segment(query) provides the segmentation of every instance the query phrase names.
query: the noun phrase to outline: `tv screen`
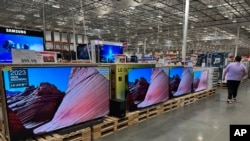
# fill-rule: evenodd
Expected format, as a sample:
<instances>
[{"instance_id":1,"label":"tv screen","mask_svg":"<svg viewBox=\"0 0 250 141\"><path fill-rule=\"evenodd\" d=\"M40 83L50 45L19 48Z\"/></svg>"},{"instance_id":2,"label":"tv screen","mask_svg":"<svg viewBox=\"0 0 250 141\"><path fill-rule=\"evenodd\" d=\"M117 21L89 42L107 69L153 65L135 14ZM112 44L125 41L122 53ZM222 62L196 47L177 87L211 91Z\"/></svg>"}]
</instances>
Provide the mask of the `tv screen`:
<instances>
[{"instance_id":1,"label":"tv screen","mask_svg":"<svg viewBox=\"0 0 250 141\"><path fill-rule=\"evenodd\" d=\"M84 60L88 60L92 57L90 57L91 53L90 50L91 52L91 48L90 44L81 44L77 46L77 59Z\"/></svg>"},{"instance_id":2,"label":"tv screen","mask_svg":"<svg viewBox=\"0 0 250 141\"><path fill-rule=\"evenodd\" d=\"M12 48L17 49L23 49L39 51L44 51L44 43L43 32L22 30L10 29L4 28L0 28L0 63L12 63L12 57L11 50Z\"/></svg>"},{"instance_id":3,"label":"tv screen","mask_svg":"<svg viewBox=\"0 0 250 141\"><path fill-rule=\"evenodd\" d=\"M131 69L128 73L128 93L127 97L129 106L129 110L132 111L137 109L147 107L168 100L169 96L169 85L168 68L137 68L135 69Z\"/></svg>"},{"instance_id":4,"label":"tv screen","mask_svg":"<svg viewBox=\"0 0 250 141\"><path fill-rule=\"evenodd\" d=\"M190 67L174 67L170 68L169 76L170 84L169 82L170 88L170 97L176 97L181 96L185 94L193 92L192 91L192 87L193 75L192 68Z\"/></svg>"},{"instance_id":5,"label":"tv screen","mask_svg":"<svg viewBox=\"0 0 250 141\"><path fill-rule=\"evenodd\" d=\"M193 74L194 72L193 77L194 75L193 82L193 88L194 92L196 92L200 91L205 90L207 89L207 85L208 71L204 70L205 71L194 71Z\"/></svg>"},{"instance_id":6,"label":"tv screen","mask_svg":"<svg viewBox=\"0 0 250 141\"><path fill-rule=\"evenodd\" d=\"M202 63L205 63L206 65L207 61L207 54L198 54L196 66L202 66Z\"/></svg>"},{"instance_id":7,"label":"tv screen","mask_svg":"<svg viewBox=\"0 0 250 141\"><path fill-rule=\"evenodd\" d=\"M113 55L118 54L123 54L123 48L122 46L112 45L106 45L104 44L100 46L100 62L103 63L114 63L115 61L115 56Z\"/></svg>"},{"instance_id":8,"label":"tv screen","mask_svg":"<svg viewBox=\"0 0 250 141\"><path fill-rule=\"evenodd\" d=\"M56 67L27 67L23 68L15 67L10 70L2 70L6 104L7 110L8 124L11 141L24 138L35 135L42 134L72 126L78 124L98 119L98 120L109 113L109 100L110 88L109 75L110 71L109 67L93 67L95 66L81 67L60 66Z\"/></svg>"}]
</instances>

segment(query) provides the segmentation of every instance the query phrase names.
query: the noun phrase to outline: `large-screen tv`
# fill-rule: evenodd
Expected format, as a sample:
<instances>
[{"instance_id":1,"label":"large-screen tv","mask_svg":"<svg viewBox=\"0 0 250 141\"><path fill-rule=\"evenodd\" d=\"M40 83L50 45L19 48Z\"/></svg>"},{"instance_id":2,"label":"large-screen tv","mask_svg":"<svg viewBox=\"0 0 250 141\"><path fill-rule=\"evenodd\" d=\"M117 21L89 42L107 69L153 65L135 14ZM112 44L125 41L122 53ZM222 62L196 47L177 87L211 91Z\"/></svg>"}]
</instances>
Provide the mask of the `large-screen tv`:
<instances>
[{"instance_id":1,"label":"large-screen tv","mask_svg":"<svg viewBox=\"0 0 250 141\"><path fill-rule=\"evenodd\" d=\"M170 95L171 99L173 97L183 96L181 95L187 94L192 92L192 86L193 76L193 72L191 67L184 67L178 66L176 67L171 67L169 72L169 76L170 84L169 82L170 88Z\"/></svg>"},{"instance_id":2,"label":"large-screen tv","mask_svg":"<svg viewBox=\"0 0 250 141\"><path fill-rule=\"evenodd\" d=\"M131 111L141 108L147 107L168 100L169 96L169 85L168 68L135 68L128 71L128 93L127 97L129 109Z\"/></svg>"},{"instance_id":3,"label":"large-screen tv","mask_svg":"<svg viewBox=\"0 0 250 141\"><path fill-rule=\"evenodd\" d=\"M44 51L44 37L43 32L39 31L35 31L23 30L16 29L4 28L0 27L0 63L12 63L12 57L11 50L12 48L17 49L24 49L38 51Z\"/></svg>"},{"instance_id":4,"label":"large-screen tv","mask_svg":"<svg viewBox=\"0 0 250 141\"><path fill-rule=\"evenodd\" d=\"M76 50L77 55L77 59L82 60L90 60L91 58L91 45L89 44L79 44L77 47L77 52Z\"/></svg>"},{"instance_id":5,"label":"large-screen tv","mask_svg":"<svg viewBox=\"0 0 250 141\"><path fill-rule=\"evenodd\" d=\"M193 77L194 75L193 82L193 91L196 92L204 90L208 89L207 88L208 82L207 83L208 79L207 81L208 77L208 72L209 71L205 70L200 71L202 70L199 71L197 70L193 72Z\"/></svg>"},{"instance_id":6,"label":"large-screen tv","mask_svg":"<svg viewBox=\"0 0 250 141\"><path fill-rule=\"evenodd\" d=\"M74 126L78 126L82 124L86 124L91 121L100 119L109 113L109 106L110 84L109 77L111 68L103 66L96 67L92 66L85 67L71 66L59 66L57 67L14 67L10 69L2 70L3 81L4 87L8 125L10 140L13 141L31 136L38 135L61 129L65 129Z\"/></svg>"},{"instance_id":7,"label":"large-screen tv","mask_svg":"<svg viewBox=\"0 0 250 141\"><path fill-rule=\"evenodd\" d=\"M99 47L100 51L100 62L103 63L114 63L115 61L115 55L118 54L123 54L123 46L117 45L108 44L104 44L99 46L100 48Z\"/></svg>"},{"instance_id":8,"label":"large-screen tv","mask_svg":"<svg viewBox=\"0 0 250 141\"><path fill-rule=\"evenodd\" d=\"M207 54L198 54L197 59L196 67L197 66L202 66L202 63L205 63L206 66L207 62Z\"/></svg>"}]
</instances>

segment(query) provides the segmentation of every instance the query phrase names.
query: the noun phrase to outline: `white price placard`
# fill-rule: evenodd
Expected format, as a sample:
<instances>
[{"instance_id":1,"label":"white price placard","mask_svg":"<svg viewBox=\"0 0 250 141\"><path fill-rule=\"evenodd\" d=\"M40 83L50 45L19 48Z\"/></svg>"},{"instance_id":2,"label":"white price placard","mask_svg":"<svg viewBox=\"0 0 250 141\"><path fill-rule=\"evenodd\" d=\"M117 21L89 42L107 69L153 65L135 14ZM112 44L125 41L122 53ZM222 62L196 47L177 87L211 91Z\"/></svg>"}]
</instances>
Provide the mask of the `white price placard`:
<instances>
[{"instance_id":1,"label":"white price placard","mask_svg":"<svg viewBox=\"0 0 250 141\"><path fill-rule=\"evenodd\" d=\"M37 62L37 56L36 51L28 50L16 49L12 49L12 63L15 64L36 64Z\"/></svg>"}]
</instances>

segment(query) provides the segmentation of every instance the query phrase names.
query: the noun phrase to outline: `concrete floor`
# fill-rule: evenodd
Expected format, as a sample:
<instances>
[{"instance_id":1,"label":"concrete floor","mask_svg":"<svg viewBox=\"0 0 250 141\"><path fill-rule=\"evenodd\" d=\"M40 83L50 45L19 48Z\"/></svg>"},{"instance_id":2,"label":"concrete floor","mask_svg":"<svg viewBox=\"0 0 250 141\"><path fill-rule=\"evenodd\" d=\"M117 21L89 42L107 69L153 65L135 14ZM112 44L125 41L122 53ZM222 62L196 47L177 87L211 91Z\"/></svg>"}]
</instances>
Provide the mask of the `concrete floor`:
<instances>
[{"instance_id":1,"label":"concrete floor","mask_svg":"<svg viewBox=\"0 0 250 141\"><path fill-rule=\"evenodd\" d=\"M227 96L227 89L217 89L216 95L204 100L176 110L172 111L142 122L132 125L127 128L97 140L95 141L229 141L229 124L250 124L250 86L249 88L250 80L240 85L238 93L237 102L230 104L226 104Z\"/></svg>"}]
</instances>

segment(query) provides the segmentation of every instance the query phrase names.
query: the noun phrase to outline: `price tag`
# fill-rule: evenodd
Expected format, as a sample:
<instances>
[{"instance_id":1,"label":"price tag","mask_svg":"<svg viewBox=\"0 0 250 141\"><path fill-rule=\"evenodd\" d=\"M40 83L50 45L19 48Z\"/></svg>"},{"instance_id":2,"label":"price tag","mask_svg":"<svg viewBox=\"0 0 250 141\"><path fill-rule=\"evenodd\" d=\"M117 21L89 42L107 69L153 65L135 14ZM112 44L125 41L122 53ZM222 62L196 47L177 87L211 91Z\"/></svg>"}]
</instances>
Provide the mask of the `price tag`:
<instances>
[{"instance_id":1,"label":"price tag","mask_svg":"<svg viewBox=\"0 0 250 141\"><path fill-rule=\"evenodd\" d=\"M22 68L18 69L14 68L12 70L8 72L10 87L11 88L27 87L29 86L28 76L28 72L27 69L20 69Z\"/></svg>"},{"instance_id":2,"label":"price tag","mask_svg":"<svg viewBox=\"0 0 250 141\"><path fill-rule=\"evenodd\" d=\"M37 63L36 52L31 50L24 50L12 49L12 56L13 64L33 64Z\"/></svg>"}]
</instances>

